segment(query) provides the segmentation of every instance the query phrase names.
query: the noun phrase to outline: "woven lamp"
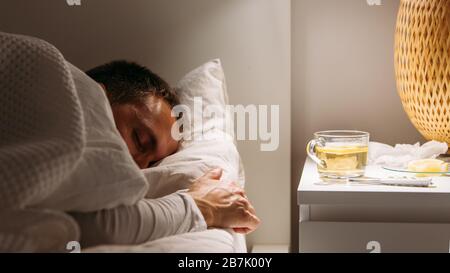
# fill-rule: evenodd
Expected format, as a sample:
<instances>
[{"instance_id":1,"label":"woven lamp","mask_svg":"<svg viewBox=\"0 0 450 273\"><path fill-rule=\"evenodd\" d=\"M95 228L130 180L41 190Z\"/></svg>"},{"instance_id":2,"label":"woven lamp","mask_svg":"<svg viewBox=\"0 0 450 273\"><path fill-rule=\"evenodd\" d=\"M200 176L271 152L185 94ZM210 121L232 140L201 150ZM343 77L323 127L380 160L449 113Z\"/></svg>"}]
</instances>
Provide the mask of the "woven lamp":
<instances>
[{"instance_id":1,"label":"woven lamp","mask_svg":"<svg viewBox=\"0 0 450 273\"><path fill-rule=\"evenodd\" d=\"M447 142L450 146L450 22L450 0L401 0L397 21L395 43L395 66L398 92L405 110L413 124L426 139Z\"/></svg>"}]
</instances>

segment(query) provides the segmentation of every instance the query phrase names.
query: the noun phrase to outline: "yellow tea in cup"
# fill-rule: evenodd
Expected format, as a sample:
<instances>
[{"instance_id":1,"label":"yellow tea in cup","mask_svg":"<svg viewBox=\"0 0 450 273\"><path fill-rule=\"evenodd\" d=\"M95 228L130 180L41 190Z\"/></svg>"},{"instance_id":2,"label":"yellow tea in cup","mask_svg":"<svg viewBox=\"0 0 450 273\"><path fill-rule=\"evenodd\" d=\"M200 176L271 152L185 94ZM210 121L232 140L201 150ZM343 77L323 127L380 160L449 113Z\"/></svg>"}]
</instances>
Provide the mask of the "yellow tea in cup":
<instances>
[{"instance_id":1,"label":"yellow tea in cup","mask_svg":"<svg viewBox=\"0 0 450 273\"><path fill-rule=\"evenodd\" d=\"M368 152L368 146L337 146L319 147L317 145L315 149L317 157L325 162L325 166L318 166L319 173L329 176L329 175L342 177L355 176L360 176L364 174L364 171L367 164Z\"/></svg>"}]
</instances>

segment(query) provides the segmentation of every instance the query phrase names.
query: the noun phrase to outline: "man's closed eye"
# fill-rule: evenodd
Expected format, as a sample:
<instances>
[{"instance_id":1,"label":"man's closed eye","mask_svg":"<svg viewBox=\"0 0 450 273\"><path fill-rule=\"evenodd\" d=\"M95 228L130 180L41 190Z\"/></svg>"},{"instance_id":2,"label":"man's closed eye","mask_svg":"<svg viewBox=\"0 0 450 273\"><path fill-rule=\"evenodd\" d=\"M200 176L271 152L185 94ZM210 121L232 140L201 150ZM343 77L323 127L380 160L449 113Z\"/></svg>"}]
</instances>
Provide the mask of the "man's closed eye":
<instances>
[{"instance_id":1,"label":"man's closed eye","mask_svg":"<svg viewBox=\"0 0 450 273\"><path fill-rule=\"evenodd\" d=\"M136 149L141 153L145 153L145 150L140 138L139 137L139 133L138 135L137 130L133 130L133 139Z\"/></svg>"}]
</instances>

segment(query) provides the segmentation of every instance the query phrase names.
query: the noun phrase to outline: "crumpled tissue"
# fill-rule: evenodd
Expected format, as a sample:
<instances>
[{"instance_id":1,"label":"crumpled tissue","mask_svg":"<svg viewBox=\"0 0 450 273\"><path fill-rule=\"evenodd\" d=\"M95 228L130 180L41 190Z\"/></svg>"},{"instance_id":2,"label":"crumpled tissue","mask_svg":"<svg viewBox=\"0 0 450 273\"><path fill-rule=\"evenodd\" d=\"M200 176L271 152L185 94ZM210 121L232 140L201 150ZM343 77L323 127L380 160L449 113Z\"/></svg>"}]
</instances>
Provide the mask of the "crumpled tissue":
<instances>
[{"instance_id":1,"label":"crumpled tissue","mask_svg":"<svg viewBox=\"0 0 450 273\"><path fill-rule=\"evenodd\" d=\"M368 159L370 165L380 165L395 168L407 168L408 163L414 160L425 159L433 159L437 157L441 154L445 154L448 150L448 146L447 143L435 141L430 141L421 146L419 142L413 145L409 144L398 144L393 147L386 144L375 142L369 142L369 152Z\"/></svg>"}]
</instances>

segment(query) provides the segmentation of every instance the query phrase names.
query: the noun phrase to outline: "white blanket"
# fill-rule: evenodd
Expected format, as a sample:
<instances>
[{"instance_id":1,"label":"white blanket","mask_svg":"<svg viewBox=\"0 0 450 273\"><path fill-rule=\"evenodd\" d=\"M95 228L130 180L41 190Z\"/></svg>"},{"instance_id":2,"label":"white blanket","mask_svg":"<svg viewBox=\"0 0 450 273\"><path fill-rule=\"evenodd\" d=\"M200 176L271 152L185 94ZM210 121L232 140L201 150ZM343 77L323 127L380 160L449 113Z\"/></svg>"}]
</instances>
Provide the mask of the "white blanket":
<instances>
[{"instance_id":1,"label":"white blanket","mask_svg":"<svg viewBox=\"0 0 450 273\"><path fill-rule=\"evenodd\" d=\"M84 127L81 108L69 68L63 57L56 48L45 42L34 38L0 33L0 110L0 209L11 208L22 208L32 203L36 203L44 199L59 186L61 182L76 166L80 158L85 144Z\"/></svg>"},{"instance_id":2,"label":"white blanket","mask_svg":"<svg viewBox=\"0 0 450 273\"><path fill-rule=\"evenodd\" d=\"M64 251L68 240L77 240L79 236L78 226L68 215L52 211L40 210L25 210L28 205L42 201L52 193L77 165L81 157L85 143L85 128L80 104L68 65L57 49L42 40L18 35L13 35L0 32L0 113L0 248L1 252L16 251L38 252L43 251Z\"/></svg>"},{"instance_id":3,"label":"white blanket","mask_svg":"<svg viewBox=\"0 0 450 273\"><path fill-rule=\"evenodd\" d=\"M164 238L135 246L128 245L122 246L100 246L83 250L83 252L92 253L92 252L101 253L115 253L119 252L130 253L210 253L233 253L246 252L245 242L242 236L237 236L234 232L218 229L213 229L205 231L178 235Z\"/></svg>"}]
</instances>

